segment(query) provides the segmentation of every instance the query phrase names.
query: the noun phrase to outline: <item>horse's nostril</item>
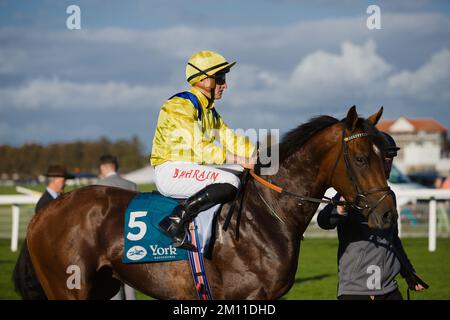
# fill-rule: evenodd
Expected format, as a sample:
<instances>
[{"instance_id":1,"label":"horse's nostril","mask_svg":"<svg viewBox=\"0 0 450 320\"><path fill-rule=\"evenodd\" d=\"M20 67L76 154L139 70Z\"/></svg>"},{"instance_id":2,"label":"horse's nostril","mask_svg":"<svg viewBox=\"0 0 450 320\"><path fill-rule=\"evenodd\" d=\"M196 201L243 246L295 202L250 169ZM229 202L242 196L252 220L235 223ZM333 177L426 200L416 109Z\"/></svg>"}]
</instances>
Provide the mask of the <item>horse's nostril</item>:
<instances>
[{"instance_id":1,"label":"horse's nostril","mask_svg":"<svg viewBox=\"0 0 450 320\"><path fill-rule=\"evenodd\" d=\"M391 216L390 211L386 212L385 212L382 217L382 219L383 223L390 223L391 221Z\"/></svg>"}]
</instances>

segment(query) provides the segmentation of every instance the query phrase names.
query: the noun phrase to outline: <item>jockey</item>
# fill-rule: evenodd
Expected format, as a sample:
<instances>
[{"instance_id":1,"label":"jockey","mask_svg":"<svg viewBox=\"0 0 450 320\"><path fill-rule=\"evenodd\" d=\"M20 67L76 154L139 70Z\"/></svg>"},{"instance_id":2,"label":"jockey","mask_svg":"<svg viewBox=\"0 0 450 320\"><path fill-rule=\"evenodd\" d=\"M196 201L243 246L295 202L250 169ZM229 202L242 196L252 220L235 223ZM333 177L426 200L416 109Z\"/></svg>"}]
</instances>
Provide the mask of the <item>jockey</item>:
<instances>
[{"instance_id":1,"label":"jockey","mask_svg":"<svg viewBox=\"0 0 450 320\"><path fill-rule=\"evenodd\" d=\"M253 169L255 160L253 155L255 150L254 146L247 137L238 135L229 129L215 109L215 100L221 99L224 91L227 87L226 75L236 62L229 63L222 55L212 51L202 51L193 55L189 60L186 67L186 78L191 87L190 92L183 92L175 95L165 102L160 111L153 141L151 160L151 165L155 167L155 177L157 190L164 196L186 199L174 209L172 213L160 222L159 227L174 240L173 246L190 250L194 247L187 241L187 227L197 214L219 203L225 203L234 199L240 182L237 176L231 173L212 166L227 163L236 163L247 169ZM215 144L216 134L221 146Z\"/></svg>"}]
</instances>

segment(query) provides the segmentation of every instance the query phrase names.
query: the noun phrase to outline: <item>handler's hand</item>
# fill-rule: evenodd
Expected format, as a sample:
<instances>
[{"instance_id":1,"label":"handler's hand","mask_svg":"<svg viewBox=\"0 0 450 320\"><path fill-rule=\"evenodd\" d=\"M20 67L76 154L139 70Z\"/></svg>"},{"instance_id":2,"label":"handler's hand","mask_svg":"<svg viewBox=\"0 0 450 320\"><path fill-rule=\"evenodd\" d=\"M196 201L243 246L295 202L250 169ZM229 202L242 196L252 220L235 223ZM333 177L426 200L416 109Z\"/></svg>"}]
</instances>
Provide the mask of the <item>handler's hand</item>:
<instances>
[{"instance_id":1,"label":"handler's hand","mask_svg":"<svg viewBox=\"0 0 450 320\"><path fill-rule=\"evenodd\" d=\"M405 278L406 281L410 290L413 290L418 292L427 289L420 284L414 279L410 277L406 277L408 278ZM420 278L416 273L415 275L419 278Z\"/></svg>"},{"instance_id":2,"label":"handler's hand","mask_svg":"<svg viewBox=\"0 0 450 320\"><path fill-rule=\"evenodd\" d=\"M345 206L338 205L336 208L338 213L338 214L342 215L346 215L347 211L345 207ZM345 201L345 199L342 195L340 198L340 201Z\"/></svg>"},{"instance_id":3,"label":"handler's hand","mask_svg":"<svg viewBox=\"0 0 450 320\"><path fill-rule=\"evenodd\" d=\"M419 284L416 284L415 287L415 291L422 291L426 289L421 285Z\"/></svg>"},{"instance_id":4,"label":"handler's hand","mask_svg":"<svg viewBox=\"0 0 450 320\"><path fill-rule=\"evenodd\" d=\"M420 284L415 284L415 291L422 291L426 289L427 288L425 288ZM419 278L420 278L420 276L416 274Z\"/></svg>"}]
</instances>

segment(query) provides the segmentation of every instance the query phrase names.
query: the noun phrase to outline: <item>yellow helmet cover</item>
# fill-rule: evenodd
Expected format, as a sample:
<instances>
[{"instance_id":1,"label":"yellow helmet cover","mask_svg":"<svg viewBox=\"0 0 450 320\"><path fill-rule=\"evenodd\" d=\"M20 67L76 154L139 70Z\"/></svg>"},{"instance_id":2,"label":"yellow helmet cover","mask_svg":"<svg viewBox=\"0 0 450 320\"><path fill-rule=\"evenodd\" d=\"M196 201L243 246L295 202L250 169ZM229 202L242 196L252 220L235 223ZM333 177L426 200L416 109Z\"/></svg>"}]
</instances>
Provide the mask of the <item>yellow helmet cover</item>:
<instances>
[{"instance_id":1,"label":"yellow helmet cover","mask_svg":"<svg viewBox=\"0 0 450 320\"><path fill-rule=\"evenodd\" d=\"M236 62L229 63L223 56L216 52L212 51L200 51L189 58L186 68L186 80L192 85L224 69L230 68L236 64Z\"/></svg>"}]
</instances>

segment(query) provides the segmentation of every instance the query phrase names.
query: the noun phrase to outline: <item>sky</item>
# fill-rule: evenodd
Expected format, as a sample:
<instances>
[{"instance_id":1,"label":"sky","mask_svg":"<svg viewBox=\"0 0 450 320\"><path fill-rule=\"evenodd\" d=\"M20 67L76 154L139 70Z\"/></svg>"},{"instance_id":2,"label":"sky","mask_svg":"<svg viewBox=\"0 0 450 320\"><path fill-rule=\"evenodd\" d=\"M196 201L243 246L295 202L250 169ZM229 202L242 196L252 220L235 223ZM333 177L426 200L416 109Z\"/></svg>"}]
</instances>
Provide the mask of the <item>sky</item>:
<instances>
[{"instance_id":1,"label":"sky","mask_svg":"<svg viewBox=\"0 0 450 320\"><path fill-rule=\"evenodd\" d=\"M190 55L202 50L213 50L238 63L227 76L228 88L221 100L216 102L216 108L230 128L256 128L279 129L282 134L322 113L342 119L353 104L361 116L368 117L384 105L384 119L428 117L434 118L450 129L450 1L411 0L372 1L350 0L335 1L273 0L220 1L208 0L172 0L86 1L44 0L40 1L0 0L0 144L49 143L96 139L104 136L112 140L125 139L137 135L144 144L146 152L150 150L159 110L167 98L188 88L185 78L185 65ZM69 5L78 5L81 12L81 30L67 29L66 22L70 15L65 11ZM381 29L367 29L367 7L372 4L379 5Z\"/></svg>"}]
</instances>

